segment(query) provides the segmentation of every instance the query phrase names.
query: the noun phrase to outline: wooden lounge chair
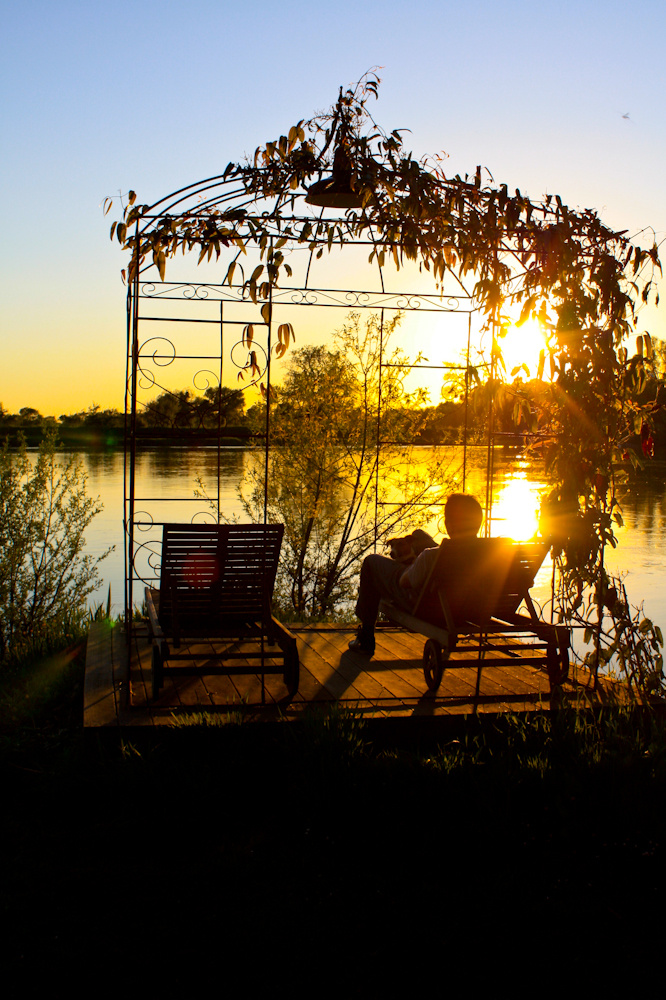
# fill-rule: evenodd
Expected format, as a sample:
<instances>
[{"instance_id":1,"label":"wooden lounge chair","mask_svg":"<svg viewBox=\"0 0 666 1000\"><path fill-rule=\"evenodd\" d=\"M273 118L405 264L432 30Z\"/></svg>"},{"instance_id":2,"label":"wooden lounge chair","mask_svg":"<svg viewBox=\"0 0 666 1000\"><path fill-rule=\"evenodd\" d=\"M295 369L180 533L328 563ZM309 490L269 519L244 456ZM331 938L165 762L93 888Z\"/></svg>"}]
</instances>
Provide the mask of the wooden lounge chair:
<instances>
[{"instance_id":1,"label":"wooden lounge chair","mask_svg":"<svg viewBox=\"0 0 666 1000\"><path fill-rule=\"evenodd\" d=\"M450 539L441 545L428 577L410 614L387 601L380 602L380 611L393 622L427 637L423 657L425 680L430 691L437 692L446 666L470 666L470 659L449 660L461 636L472 636L476 641L464 646L465 654L476 653L478 661L476 692L478 698L482 665L509 666L519 658L521 664L530 664L547 669L551 687L562 683L568 675L570 632L567 627L545 623L540 618L528 592L548 550L547 543L518 543L503 538L481 539ZM519 613L518 608L524 602L527 613Z\"/></svg>"},{"instance_id":2,"label":"wooden lounge chair","mask_svg":"<svg viewBox=\"0 0 666 1000\"><path fill-rule=\"evenodd\" d=\"M164 524L160 584L159 591L146 587L146 599L152 636L152 695L157 698L165 675L262 673L262 702L264 702L264 673L282 673L290 696L297 692L299 680L299 663L296 640L292 634L272 616L270 608L284 529L282 525L234 524ZM199 668L192 661L196 658L206 664ZM279 650L266 648L276 644ZM201 653L201 642L207 645ZM240 651L237 642L244 643Z\"/></svg>"}]
</instances>

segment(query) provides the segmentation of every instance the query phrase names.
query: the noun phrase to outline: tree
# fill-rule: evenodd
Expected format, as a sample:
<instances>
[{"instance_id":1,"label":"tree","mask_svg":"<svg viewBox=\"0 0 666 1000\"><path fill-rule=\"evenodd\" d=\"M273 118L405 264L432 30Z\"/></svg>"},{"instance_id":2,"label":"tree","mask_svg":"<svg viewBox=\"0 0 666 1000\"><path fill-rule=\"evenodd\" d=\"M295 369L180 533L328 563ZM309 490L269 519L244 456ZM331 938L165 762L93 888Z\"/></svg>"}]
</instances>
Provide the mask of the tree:
<instances>
[{"instance_id":1,"label":"tree","mask_svg":"<svg viewBox=\"0 0 666 1000\"><path fill-rule=\"evenodd\" d=\"M205 403L201 404L205 411L204 422L205 426L216 427L219 415L221 426L236 425L242 424L244 417L244 394L242 389L234 389L224 386L208 387L204 393Z\"/></svg>"},{"instance_id":2,"label":"tree","mask_svg":"<svg viewBox=\"0 0 666 1000\"><path fill-rule=\"evenodd\" d=\"M208 387L202 394L193 393L188 390L172 391L165 391L147 404L140 417L142 425L150 427L171 427L185 429L215 429L218 425L218 419L222 427L235 424L242 424L244 416L244 398L243 391L239 389L231 389L225 386Z\"/></svg>"},{"instance_id":3,"label":"tree","mask_svg":"<svg viewBox=\"0 0 666 1000\"><path fill-rule=\"evenodd\" d=\"M30 407L24 407L19 410L19 416L27 423L33 423L41 420L41 415L37 409Z\"/></svg>"},{"instance_id":4,"label":"tree","mask_svg":"<svg viewBox=\"0 0 666 1000\"><path fill-rule=\"evenodd\" d=\"M581 627L588 648L583 661L595 678L599 667L619 666L635 690L642 695L651 694L663 685L662 630L629 603L622 581L606 570L605 547L616 545L615 527L623 524L617 488L635 470L640 470L653 454L655 429L662 411L660 383L651 376L653 351L649 335L641 335L634 355L624 347L614 348L611 337L601 335L593 342L577 335L576 347L552 359L552 380L515 378L510 382L492 376L475 387L470 397L472 417L479 428L484 418L493 422L495 430L523 435L527 452L543 460L550 487L542 501L541 532L550 541L558 572L553 609L558 619Z\"/></svg>"},{"instance_id":5,"label":"tree","mask_svg":"<svg viewBox=\"0 0 666 1000\"><path fill-rule=\"evenodd\" d=\"M334 340L334 349L307 347L293 351L282 387L274 389L271 414L273 442L268 488L268 518L286 524L281 566L281 595L298 615L330 615L351 597L362 557L378 543L423 523L449 492L453 479L442 461L435 457L426 473L413 461L412 444L424 422L424 392L407 395L401 386L411 364L399 351L391 356L391 367L382 370L380 391L380 341L385 348L401 316L381 324L381 318L372 314L363 324L359 313L351 313ZM263 517L264 473L257 469L240 493L247 512L254 520ZM377 457L377 437L390 444L389 456Z\"/></svg>"},{"instance_id":6,"label":"tree","mask_svg":"<svg viewBox=\"0 0 666 1000\"><path fill-rule=\"evenodd\" d=\"M11 451L6 442L0 451L0 662L4 661L15 645L25 639L34 639L55 624L68 621L84 613L88 596L98 587L98 564L104 557L95 558L83 554L85 544L84 533L92 518L103 509L99 501L86 495L86 477L82 466L75 458L62 463L57 460L54 436L50 433L41 445L35 463L31 461L24 444L16 451Z\"/></svg>"}]
</instances>

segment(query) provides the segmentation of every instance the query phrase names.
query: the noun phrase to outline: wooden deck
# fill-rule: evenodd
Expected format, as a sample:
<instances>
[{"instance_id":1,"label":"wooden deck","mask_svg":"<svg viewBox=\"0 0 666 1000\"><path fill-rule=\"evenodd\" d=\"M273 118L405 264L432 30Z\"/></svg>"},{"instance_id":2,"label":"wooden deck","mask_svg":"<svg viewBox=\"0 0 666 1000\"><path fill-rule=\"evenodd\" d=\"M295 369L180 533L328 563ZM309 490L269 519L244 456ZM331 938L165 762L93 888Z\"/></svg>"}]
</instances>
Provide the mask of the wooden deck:
<instances>
[{"instance_id":1,"label":"wooden deck","mask_svg":"<svg viewBox=\"0 0 666 1000\"><path fill-rule=\"evenodd\" d=\"M517 659L507 659L506 667L491 666L482 669L479 697L475 697L478 662L461 646L455 655L455 666L448 665L436 696L427 691L422 667L423 637L395 628L378 629L375 655L371 659L346 647L355 630L331 626L289 626L297 638L301 666L299 692L290 700L280 675L266 675L262 701L262 683L259 674L167 677L158 701L151 701L151 652L146 626L138 626L133 635L129 657L122 632L99 623L91 629L86 669L84 727L171 725L217 715L219 723L300 718L310 706L323 706L335 702L367 719L423 718L477 713L520 712L550 707L548 675ZM564 698L576 697L589 678L580 676L563 685ZM200 643L192 649L200 666L205 667L209 647Z\"/></svg>"}]
</instances>

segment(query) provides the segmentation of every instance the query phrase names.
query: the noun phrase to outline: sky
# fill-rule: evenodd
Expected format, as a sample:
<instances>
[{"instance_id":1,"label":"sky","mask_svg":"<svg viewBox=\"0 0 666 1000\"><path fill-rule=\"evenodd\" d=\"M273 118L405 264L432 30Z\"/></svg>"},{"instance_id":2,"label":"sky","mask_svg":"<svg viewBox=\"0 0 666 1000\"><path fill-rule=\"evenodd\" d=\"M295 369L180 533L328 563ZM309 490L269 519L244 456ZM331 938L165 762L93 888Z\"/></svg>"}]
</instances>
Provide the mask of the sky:
<instances>
[{"instance_id":1,"label":"sky","mask_svg":"<svg viewBox=\"0 0 666 1000\"><path fill-rule=\"evenodd\" d=\"M103 217L102 200L134 188L140 201L149 203L186 184L210 176L334 102L340 85L349 85L371 67L380 67L381 88L373 113L384 129L409 128L404 142L417 155L447 153L446 168L452 175L486 167L495 180L537 198L552 192L574 207L595 208L610 227L636 234L647 244L666 237L666 188L663 181L666 152L666 12L662 0L549 2L479 2L367 0L362 4L341 0L334 6L294 2L193 0L187 5L166 0L118 0L112 5L91 4L88 0L27 0L5 6L0 40L2 232L0 244L0 401L11 413L26 405L55 416L91 406L123 407L126 295L120 276L124 255L108 238L111 216ZM664 308L643 314L644 328L666 340Z\"/></svg>"}]
</instances>

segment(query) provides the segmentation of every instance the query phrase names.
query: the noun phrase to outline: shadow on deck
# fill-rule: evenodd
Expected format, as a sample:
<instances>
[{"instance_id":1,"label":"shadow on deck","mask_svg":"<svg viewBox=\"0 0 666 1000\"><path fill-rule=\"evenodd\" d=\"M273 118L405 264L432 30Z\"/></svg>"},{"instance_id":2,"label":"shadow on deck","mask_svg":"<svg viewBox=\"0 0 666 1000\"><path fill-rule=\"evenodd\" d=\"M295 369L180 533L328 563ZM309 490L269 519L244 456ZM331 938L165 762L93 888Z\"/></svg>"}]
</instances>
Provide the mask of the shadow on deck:
<instances>
[{"instance_id":1,"label":"shadow on deck","mask_svg":"<svg viewBox=\"0 0 666 1000\"><path fill-rule=\"evenodd\" d=\"M297 720L309 709L336 703L366 719L425 719L479 713L524 712L551 707L548 676L530 664L507 658L507 665L482 668L479 693L476 698L477 660L461 645L455 655L455 666L448 665L440 688L435 696L427 690L422 667L423 637L397 628L378 629L376 652L371 659L346 647L355 630L333 626L289 626L297 638L301 668L298 694L291 700L280 675L266 675L263 693L261 676L256 674L168 677L157 701L151 701L151 650L145 625L134 628L129 656L122 631L97 622L91 629L87 654L84 711L84 728L127 727L182 724L205 716L208 721L231 722ZM560 692L567 702L583 695L590 676L572 667L571 676ZM207 645L199 643L195 648L198 666L205 667Z\"/></svg>"}]
</instances>

